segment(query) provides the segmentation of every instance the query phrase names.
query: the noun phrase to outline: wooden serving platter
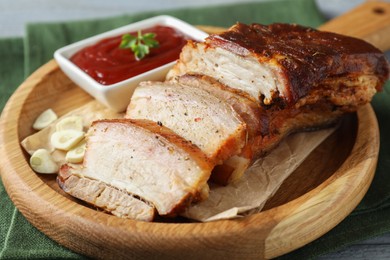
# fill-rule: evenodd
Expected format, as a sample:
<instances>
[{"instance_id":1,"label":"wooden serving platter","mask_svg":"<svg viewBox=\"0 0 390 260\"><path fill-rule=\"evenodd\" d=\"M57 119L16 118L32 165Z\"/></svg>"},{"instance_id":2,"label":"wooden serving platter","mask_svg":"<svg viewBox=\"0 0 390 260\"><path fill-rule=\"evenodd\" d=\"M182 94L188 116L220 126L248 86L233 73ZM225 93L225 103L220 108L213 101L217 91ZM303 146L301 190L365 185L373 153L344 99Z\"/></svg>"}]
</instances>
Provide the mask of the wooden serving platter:
<instances>
[{"instance_id":1,"label":"wooden serving platter","mask_svg":"<svg viewBox=\"0 0 390 260\"><path fill-rule=\"evenodd\" d=\"M54 61L50 61L34 73L21 85L10 99L2 114L0 125L0 167L2 180L10 197L19 210L34 226L59 243L75 251L91 257L108 259L129 258L135 259L164 258L174 259L179 258L209 259L227 257L231 259L273 258L294 250L316 239L331 229L344 219L358 204L366 192L374 175L379 149L379 137L378 126L375 115L370 105L363 106L356 114L345 116L339 129L321 144L285 182L279 190L266 205L263 212L239 219L218 221L206 223L148 223L123 219L97 211L64 194L55 183L55 176L35 174L28 165L28 156L21 148L20 141L33 132L31 126L36 117L45 109L52 108L61 115L93 99L80 89L65 76ZM367 5L371 16L373 6L369 2L363 10L356 9L370 24L374 18L367 16ZM381 7L389 11L389 5L376 3L375 8ZM379 27L371 26L367 30L371 35ZM334 31L335 26L331 24L327 27ZM203 26L208 31L217 29Z\"/></svg>"}]
</instances>

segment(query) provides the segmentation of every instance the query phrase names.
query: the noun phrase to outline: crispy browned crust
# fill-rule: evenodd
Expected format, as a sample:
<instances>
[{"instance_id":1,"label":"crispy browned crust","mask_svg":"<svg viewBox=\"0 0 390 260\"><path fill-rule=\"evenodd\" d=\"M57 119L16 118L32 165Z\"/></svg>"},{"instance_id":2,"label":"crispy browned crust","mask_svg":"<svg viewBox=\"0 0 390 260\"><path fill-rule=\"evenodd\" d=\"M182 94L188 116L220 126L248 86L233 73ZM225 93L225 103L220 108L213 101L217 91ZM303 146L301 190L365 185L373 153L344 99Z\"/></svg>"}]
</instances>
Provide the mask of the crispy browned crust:
<instances>
[{"instance_id":1,"label":"crispy browned crust","mask_svg":"<svg viewBox=\"0 0 390 260\"><path fill-rule=\"evenodd\" d=\"M250 55L255 57L261 62L267 62L275 64L284 72L280 75L288 85L289 96L282 98L289 104L293 104L309 93L311 89L316 88L326 79L334 79L348 77L356 77L362 75L372 75L377 77L375 88L379 91L389 76L389 66L383 53L372 45L362 40L329 32L324 32L294 24L283 24L279 23L268 25L255 24L247 25L238 23L219 35L210 35L206 40L206 44L212 47L220 47L242 56Z\"/></svg>"}]
</instances>

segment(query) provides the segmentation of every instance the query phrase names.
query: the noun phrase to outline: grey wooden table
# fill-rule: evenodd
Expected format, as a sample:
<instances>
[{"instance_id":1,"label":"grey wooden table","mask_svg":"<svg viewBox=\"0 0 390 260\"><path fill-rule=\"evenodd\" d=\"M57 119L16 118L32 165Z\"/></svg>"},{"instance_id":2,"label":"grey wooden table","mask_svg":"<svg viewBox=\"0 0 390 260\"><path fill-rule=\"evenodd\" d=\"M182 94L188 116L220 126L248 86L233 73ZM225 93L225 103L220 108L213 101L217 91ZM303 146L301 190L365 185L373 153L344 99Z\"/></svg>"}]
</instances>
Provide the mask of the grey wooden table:
<instances>
[{"instance_id":1,"label":"grey wooden table","mask_svg":"<svg viewBox=\"0 0 390 260\"><path fill-rule=\"evenodd\" d=\"M145 11L175 9L173 8L213 5L224 3L230 3L247 2L251 0L167 0L163 1L155 0L142 1L116 0L114 5L112 1L102 0L33 0L0 0L0 37L4 37L23 36L25 24L29 22L62 21L114 16L125 13L135 13ZM381 236L356 243L338 251L320 257L321 260L334 259L390 259L390 232ZM334 0L316 0L321 11L329 18L339 15L346 11L363 2L363 0L348 0L344 1Z\"/></svg>"}]
</instances>

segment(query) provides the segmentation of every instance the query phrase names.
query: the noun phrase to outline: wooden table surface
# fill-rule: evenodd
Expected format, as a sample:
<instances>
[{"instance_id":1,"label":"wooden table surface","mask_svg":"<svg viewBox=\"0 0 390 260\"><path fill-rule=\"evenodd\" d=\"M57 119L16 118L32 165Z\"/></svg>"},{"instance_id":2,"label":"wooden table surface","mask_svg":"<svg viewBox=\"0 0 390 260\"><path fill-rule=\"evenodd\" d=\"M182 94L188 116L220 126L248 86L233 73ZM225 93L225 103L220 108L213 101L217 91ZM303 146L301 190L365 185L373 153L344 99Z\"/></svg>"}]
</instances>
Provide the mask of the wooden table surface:
<instances>
[{"instance_id":1,"label":"wooden table surface","mask_svg":"<svg viewBox=\"0 0 390 260\"><path fill-rule=\"evenodd\" d=\"M171 0L161 1L157 0L141 1L116 0L113 6L111 1L99 0L90 1L86 0L71 1L67 0L38 0L34 1L26 0L0 0L0 37L23 36L25 24L29 22L41 21L63 21L112 16L127 13L135 13L145 11L170 9L183 7L200 6L214 4L246 2L250 0L199 0L195 1L191 0ZM390 259L390 232L381 236L373 238L353 244L339 251L328 254L318 258L323 260L330 259ZM330 18L340 14L363 2L363 0L348 0L344 1L332 0L317 0L318 6L325 15ZM387 56L390 57L389 52Z\"/></svg>"}]
</instances>

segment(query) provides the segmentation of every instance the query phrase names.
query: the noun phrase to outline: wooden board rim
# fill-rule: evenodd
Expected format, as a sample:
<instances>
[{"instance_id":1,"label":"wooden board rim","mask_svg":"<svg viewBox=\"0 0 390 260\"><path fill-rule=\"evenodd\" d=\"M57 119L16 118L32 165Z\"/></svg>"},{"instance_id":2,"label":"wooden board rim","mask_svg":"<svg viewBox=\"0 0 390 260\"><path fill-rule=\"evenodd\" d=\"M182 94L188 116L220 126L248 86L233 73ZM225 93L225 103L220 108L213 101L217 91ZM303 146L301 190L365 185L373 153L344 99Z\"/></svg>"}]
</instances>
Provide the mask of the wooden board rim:
<instances>
[{"instance_id":1,"label":"wooden board rim","mask_svg":"<svg viewBox=\"0 0 390 260\"><path fill-rule=\"evenodd\" d=\"M281 206L240 219L201 223L176 224L170 223L146 223L121 219L85 207L60 196L43 182L29 167L19 143L17 124L25 99L34 91L33 87L59 69L56 63L52 60L35 72L21 85L10 99L3 111L0 124L0 143L2 143L0 162L1 177L11 200L26 218L41 231L59 243L77 252L91 256L107 258L117 258L110 246L133 252L128 256L136 258L153 255L158 252L163 258L188 252L192 254L202 255L208 258L228 252L232 258L244 257L249 258L271 258L284 254L302 246L321 236L335 226L352 211L364 196L374 175L379 151L379 130L375 114L370 104L363 107L357 112L358 121L357 138L350 155L343 164L333 175L320 185L304 195ZM301 216L309 217L312 226L303 237L297 238L293 236L295 231L304 227ZM248 241L237 249L229 240L238 237ZM174 247L178 241L193 245L193 249ZM152 239L160 249L138 244ZM110 243L95 242L94 237L105 236ZM343 213L328 219L330 213L336 211ZM356 185L345 190L345 183L352 183ZM79 235L76 243L70 238ZM73 223L71 229L63 223ZM205 241L210 242L216 249L211 248ZM315 207L310 203L317 199ZM231 251L223 251L231 245ZM332 205L336 198L339 204ZM78 234L81 229L85 234ZM122 241L118 241L119 233ZM148 253L144 250L152 250Z\"/></svg>"}]
</instances>

